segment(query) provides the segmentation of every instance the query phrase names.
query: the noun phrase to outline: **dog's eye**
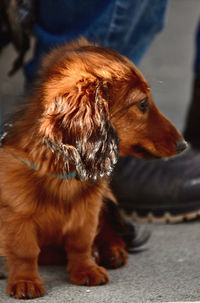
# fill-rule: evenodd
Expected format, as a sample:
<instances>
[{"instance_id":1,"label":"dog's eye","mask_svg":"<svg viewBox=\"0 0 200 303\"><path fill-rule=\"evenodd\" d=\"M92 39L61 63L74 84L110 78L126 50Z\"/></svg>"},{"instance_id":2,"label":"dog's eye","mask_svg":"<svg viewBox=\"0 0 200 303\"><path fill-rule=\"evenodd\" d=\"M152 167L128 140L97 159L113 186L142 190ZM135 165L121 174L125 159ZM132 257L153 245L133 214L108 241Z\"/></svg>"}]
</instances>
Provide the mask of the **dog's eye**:
<instances>
[{"instance_id":1,"label":"dog's eye","mask_svg":"<svg viewBox=\"0 0 200 303\"><path fill-rule=\"evenodd\" d=\"M146 112L149 106L149 104L148 99L145 99L141 100L138 102L137 103L138 108L144 113Z\"/></svg>"}]
</instances>

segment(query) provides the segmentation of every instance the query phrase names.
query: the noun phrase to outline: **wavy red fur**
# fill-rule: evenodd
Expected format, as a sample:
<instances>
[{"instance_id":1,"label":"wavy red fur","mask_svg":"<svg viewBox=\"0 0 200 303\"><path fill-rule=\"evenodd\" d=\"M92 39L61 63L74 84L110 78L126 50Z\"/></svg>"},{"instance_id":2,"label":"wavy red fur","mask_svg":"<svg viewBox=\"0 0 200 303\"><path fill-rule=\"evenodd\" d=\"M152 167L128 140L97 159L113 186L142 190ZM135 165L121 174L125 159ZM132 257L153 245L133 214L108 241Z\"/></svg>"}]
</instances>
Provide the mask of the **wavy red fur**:
<instances>
[{"instance_id":1,"label":"wavy red fur","mask_svg":"<svg viewBox=\"0 0 200 303\"><path fill-rule=\"evenodd\" d=\"M97 285L107 283L109 279L105 268L96 264L92 257L92 250L100 253L98 261L108 267L116 267L121 266L110 257L123 258L121 265L126 263L128 257L126 243L115 231L108 215L103 216L107 208L106 199L116 202L109 187L109 178L119 155L134 155L147 158L168 157L176 153L176 142L182 138L179 132L159 111L153 101L148 83L133 63L121 55L109 49L91 44L82 39L76 42L56 49L44 59L40 77L25 109L11 127L0 148L0 252L7 257L7 264L9 271L7 293L15 298L28 298L42 296L45 291L38 273L38 259L44 263L57 263L49 249L65 252L71 282L80 285ZM76 172L76 179L59 179L56 175L64 175L72 172ZM140 102L145 99L147 104L147 110L141 110ZM34 164L37 169L32 168L24 163L21 159Z\"/></svg>"}]
</instances>

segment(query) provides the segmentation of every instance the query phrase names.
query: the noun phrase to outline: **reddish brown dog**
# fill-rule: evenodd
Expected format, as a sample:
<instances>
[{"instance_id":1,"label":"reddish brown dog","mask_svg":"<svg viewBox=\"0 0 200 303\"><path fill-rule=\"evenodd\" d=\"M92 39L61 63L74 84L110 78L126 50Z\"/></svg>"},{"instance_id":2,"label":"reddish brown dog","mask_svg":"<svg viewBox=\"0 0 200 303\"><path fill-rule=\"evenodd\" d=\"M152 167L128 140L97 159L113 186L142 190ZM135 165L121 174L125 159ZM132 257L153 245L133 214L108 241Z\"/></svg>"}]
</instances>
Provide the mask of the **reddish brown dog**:
<instances>
[{"instance_id":1,"label":"reddish brown dog","mask_svg":"<svg viewBox=\"0 0 200 303\"><path fill-rule=\"evenodd\" d=\"M148 159L173 156L185 148L186 144L181 135L176 129L159 111L153 101L148 83L137 68L126 58L110 49L93 45L82 39L77 42L55 50L45 59L37 86L25 109L11 127L0 148L0 236L1 254L6 256L9 272L7 293L15 298L24 299L38 297L44 294L45 290L38 274L38 257L44 263L51 261L51 250L64 248L67 259L67 267L71 282L80 285L97 285L107 283L109 278L105 268L98 265L91 256L95 237L95 247L100 253L100 262L111 268L126 264L127 255L125 241L114 232L112 225L104 214L106 207L105 199L115 200L109 187L109 177L117 160L118 154L122 156L133 155ZM121 263L115 261L120 255L122 259Z\"/></svg>"}]
</instances>

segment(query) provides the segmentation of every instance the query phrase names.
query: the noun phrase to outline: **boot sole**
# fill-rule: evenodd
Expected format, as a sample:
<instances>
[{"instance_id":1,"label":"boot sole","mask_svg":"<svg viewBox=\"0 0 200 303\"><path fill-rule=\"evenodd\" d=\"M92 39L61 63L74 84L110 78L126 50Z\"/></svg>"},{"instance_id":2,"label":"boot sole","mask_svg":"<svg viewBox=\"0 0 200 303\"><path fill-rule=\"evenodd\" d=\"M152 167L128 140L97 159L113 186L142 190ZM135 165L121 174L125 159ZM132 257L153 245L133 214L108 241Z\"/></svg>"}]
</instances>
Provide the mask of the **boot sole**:
<instances>
[{"instance_id":1,"label":"boot sole","mask_svg":"<svg viewBox=\"0 0 200 303\"><path fill-rule=\"evenodd\" d=\"M136 211L134 211L130 214L128 214L124 211L122 209L122 213L124 217L128 220L135 221L133 222L150 223L164 224L171 223L180 223L186 221L190 221L200 217L200 210L192 211L185 213L184 213L177 215L173 215L167 211L163 213L163 215L159 217L157 217L151 212L150 212L144 217L140 216Z\"/></svg>"}]
</instances>

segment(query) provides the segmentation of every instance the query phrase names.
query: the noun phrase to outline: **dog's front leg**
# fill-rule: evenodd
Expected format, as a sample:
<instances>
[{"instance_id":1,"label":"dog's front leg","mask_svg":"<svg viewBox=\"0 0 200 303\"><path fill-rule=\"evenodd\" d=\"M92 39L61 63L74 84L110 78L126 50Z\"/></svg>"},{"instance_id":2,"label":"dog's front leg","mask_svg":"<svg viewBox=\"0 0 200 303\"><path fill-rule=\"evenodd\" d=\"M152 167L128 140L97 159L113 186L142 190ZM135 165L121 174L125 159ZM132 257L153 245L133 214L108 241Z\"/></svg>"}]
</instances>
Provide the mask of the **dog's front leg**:
<instances>
[{"instance_id":1,"label":"dog's front leg","mask_svg":"<svg viewBox=\"0 0 200 303\"><path fill-rule=\"evenodd\" d=\"M7 265L9 269L9 273L7 289L7 294L15 298L20 299L28 299L42 296L45 292L45 290L40 279L38 272L38 257L40 250L37 243L36 233L32 222L23 222L22 218L15 223L15 225L13 221L11 226L10 224L7 229L8 231L5 241L5 247L7 255Z\"/></svg>"},{"instance_id":2,"label":"dog's front leg","mask_svg":"<svg viewBox=\"0 0 200 303\"><path fill-rule=\"evenodd\" d=\"M67 235L66 240L66 249L68 262L67 269L70 275L70 281L75 284L80 285L85 285L90 286L106 284L108 282L109 278L105 268L98 266L93 259L91 255L92 246L97 230L99 216L99 212L101 205L101 201L96 201L96 197L92 202L88 201L84 213L80 214L79 220L82 220L81 226L76 227ZM85 203L85 201L82 202Z\"/></svg>"}]
</instances>

